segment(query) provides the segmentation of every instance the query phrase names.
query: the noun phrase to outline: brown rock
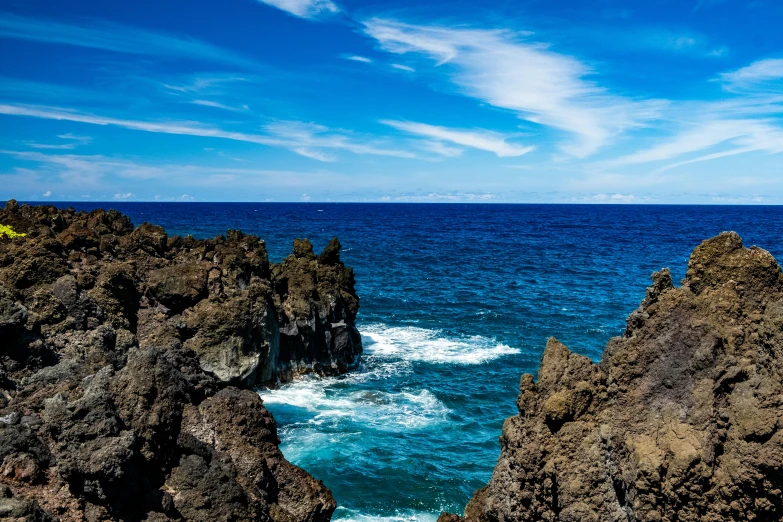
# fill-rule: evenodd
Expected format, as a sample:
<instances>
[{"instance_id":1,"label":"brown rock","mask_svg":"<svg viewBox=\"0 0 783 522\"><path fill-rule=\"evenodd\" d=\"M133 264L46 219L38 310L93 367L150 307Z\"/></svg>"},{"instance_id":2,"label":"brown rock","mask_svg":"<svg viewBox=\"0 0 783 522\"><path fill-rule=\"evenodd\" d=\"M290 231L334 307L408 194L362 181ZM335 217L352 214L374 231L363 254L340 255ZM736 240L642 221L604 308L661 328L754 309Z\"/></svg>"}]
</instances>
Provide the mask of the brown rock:
<instances>
[{"instance_id":1,"label":"brown rock","mask_svg":"<svg viewBox=\"0 0 783 522\"><path fill-rule=\"evenodd\" d=\"M128 236L123 236L123 240L127 238L125 246L130 248L135 247L149 254L162 254L166 251L168 238L165 231L162 227L156 226L149 223L144 223L138 227Z\"/></svg>"},{"instance_id":2,"label":"brown rock","mask_svg":"<svg viewBox=\"0 0 783 522\"><path fill-rule=\"evenodd\" d=\"M297 258L314 259L315 255L313 251L313 246L311 242L307 239L295 239L293 245L294 256Z\"/></svg>"},{"instance_id":3,"label":"brown rock","mask_svg":"<svg viewBox=\"0 0 783 522\"><path fill-rule=\"evenodd\" d=\"M330 265L334 265L340 263L340 256L341 244L337 237L331 239L320 255L318 257L319 264Z\"/></svg>"},{"instance_id":4,"label":"brown rock","mask_svg":"<svg viewBox=\"0 0 783 522\"><path fill-rule=\"evenodd\" d=\"M202 262L200 263L178 264L166 267L150 272L147 279L147 288L153 298L160 303L178 313L186 308L191 307L207 295L208 274L211 267L210 263Z\"/></svg>"},{"instance_id":5,"label":"brown rock","mask_svg":"<svg viewBox=\"0 0 783 522\"><path fill-rule=\"evenodd\" d=\"M79 224L73 224L57 236L58 241L68 250L86 250L97 247L99 243L99 236L95 231Z\"/></svg>"},{"instance_id":6,"label":"brown rock","mask_svg":"<svg viewBox=\"0 0 783 522\"><path fill-rule=\"evenodd\" d=\"M544 353L536 383L530 375L522 376L518 401L519 414L506 420L501 439L501 454L489 485L477 492L463 515L468 521L713 521L736 520L776 521L783 519L783 316L783 279L779 265L769 253L755 247L746 250L736 233L725 233L706 241L694 250L682 288L673 288L669 270L656 273L641 306L629 318L626 336L610 340L600 364L594 364L551 338Z\"/></svg>"}]
</instances>

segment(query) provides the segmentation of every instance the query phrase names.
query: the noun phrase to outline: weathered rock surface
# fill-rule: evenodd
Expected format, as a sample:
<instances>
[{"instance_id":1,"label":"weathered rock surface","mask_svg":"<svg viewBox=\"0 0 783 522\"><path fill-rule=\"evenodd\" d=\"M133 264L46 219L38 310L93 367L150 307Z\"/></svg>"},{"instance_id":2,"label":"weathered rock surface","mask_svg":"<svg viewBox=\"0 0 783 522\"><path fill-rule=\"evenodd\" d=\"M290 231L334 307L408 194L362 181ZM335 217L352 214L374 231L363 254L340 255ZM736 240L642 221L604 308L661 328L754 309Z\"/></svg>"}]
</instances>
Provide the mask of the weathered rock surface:
<instances>
[{"instance_id":1,"label":"weathered rock surface","mask_svg":"<svg viewBox=\"0 0 783 522\"><path fill-rule=\"evenodd\" d=\"M78 212L10 203L0 213L0 221L28 237L0 240L0 518L15 520L211 520L329 521L336 504L324 485L285 460L279 449L275 423L257 393L242 388L287 381L304 373L336 374L353 367L362 348L354 322L359 307L352 270L339 261L340 244L335 238L318 258L308 240L295 241L294 254L279 265L269 264L264 242L235 230L209 241L167 235L162 228L145 223L135 229L128 218L114 211Z\"/></svg>"},{"instance_id":2,"label":"weathered rock surface","mask_svg":"<svg viewBox=\"0 0 783 522\"><path fill-rule=\"evenodd\" d=\"M489 484L477 492L463 513L466 521L670 521L722 521L735 520L778 521L783 519L783 276L777 262L768 252L756 247L744 248L737 233L725 233L704 242L693 251L682 287L674 288L668 269L657 273L640 307L630 315L625 336L610 340L599 365L573 352L553 338L548 341L536 382L532 375L522 375L517 403L520 414L506 420L501 437L501 454ZM440 520L451 522L460 518L445 513Z\"/></svg>"}]
</instances>

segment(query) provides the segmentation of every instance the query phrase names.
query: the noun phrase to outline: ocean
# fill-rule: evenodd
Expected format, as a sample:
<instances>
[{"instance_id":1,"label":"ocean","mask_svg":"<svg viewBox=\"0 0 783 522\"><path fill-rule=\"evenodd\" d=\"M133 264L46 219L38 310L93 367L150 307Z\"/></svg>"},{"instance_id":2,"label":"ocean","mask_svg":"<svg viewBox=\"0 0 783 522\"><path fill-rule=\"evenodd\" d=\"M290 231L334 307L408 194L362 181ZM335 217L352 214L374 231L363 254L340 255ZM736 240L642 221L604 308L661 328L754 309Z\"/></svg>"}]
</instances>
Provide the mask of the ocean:
<instances>
[{"instance_id":1,"label":"ocean","mask_svg":"<svg viewBox=\"0 0 783 522\"><path fill-rule=\"evenodd\" d=\"M639 305L653 271L670 266L675 282L683 279L690 251L703 240L727 229L740 233L747 246L758 244L780 259L783 254L783 206L522 205L267 203L69 203L82 210L110 206L130 215L136 225L148 221L165 227L169 233L211 238L233 227L265 238L272 262L289 255L293 238L309 237L318 252L335 235L343 242L342 261L354 268L361 305L358 321L365 349L358 371L336 378L310 378L260 393L278 423L285 457L325 482L339 502L335 520L434 520L441 511L461 512L475 490L487 483L499 454L498 438L504 418L514 414L519 375L535 372L547 338L553 335L577 352L598 360L608 339L624 332L626 316Z\"/></svg>"}]
</instances>

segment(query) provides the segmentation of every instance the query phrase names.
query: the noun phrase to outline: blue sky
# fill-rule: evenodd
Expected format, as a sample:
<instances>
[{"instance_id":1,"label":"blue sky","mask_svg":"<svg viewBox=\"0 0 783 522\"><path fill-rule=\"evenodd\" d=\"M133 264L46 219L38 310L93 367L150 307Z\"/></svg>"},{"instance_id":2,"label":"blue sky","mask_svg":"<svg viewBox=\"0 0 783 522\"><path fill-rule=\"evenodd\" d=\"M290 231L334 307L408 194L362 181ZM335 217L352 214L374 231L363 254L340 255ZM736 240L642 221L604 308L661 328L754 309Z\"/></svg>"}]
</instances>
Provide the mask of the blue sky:
<instances>
[{"instance_id":1,"label":"blue sky","mask_svg":"<svg viewBox=\"0 0 783 522\"><path fill-rule=\"evenodd\" d=\"M477 1L205 0L150 2L0 0L0 197L25 200L302 201L693 203L783 203L783 3L778 0L597 0L593 2L557 0Z\"/></svg>"}]
</instances>

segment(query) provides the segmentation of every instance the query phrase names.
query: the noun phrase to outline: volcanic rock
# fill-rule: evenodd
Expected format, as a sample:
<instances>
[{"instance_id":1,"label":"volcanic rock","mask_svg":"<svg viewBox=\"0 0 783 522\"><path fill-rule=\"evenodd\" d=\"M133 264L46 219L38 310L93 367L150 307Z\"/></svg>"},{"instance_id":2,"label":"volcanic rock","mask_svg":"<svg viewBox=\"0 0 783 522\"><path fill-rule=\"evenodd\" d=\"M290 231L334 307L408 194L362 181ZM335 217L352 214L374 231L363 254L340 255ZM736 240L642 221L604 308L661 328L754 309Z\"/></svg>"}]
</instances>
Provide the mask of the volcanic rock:
<instances>
[{"instance_id":1,"label":"volcanic rock","mask_svg":"<svg viewBox=\"0 0 783 522\"><path fill-rule=\"evenodd\" d=\"M599 364L573 352L553 338L547 343L536 381L531 374L522 376L517 404L520 413L506 420L501 435L501 454L489 484L477 492L464 511L465 521L613 521L722 521L735 520L778 521L783 519L783 278L779 265L769 253L757 247L745 248L739 236L731 231L705 241L693 251L682 286L674 288L668 269L653 275L653 283L639 309L630 315L625 336L610 340ZM450 522L460 518L446 513L440 520Z\"/></svg>"},{"instance_id":2,"label":"volcanic rock","mask_svg":"<svg viewBox=\"0 0 783 522\"><path fill-rule=\"evenodd\" d=\"M0 222L28 236L0 240L0 518L15 520L208 520L327 521L336 507L327 487L287 461L279 451L275 422L256 392L241 388L276 385L305 373L336 374L353 368L361 351L361 340L354 324L359 304L352 271L339 261L339 241L333 240L321 262L307 240L295 242L294 254L278 265L269 263L263 240L234 230L210 240L168 236L163 228L145 223L135 229L127 217L115 211L78 212L47 206L34 207L10 201L0 213Z\"/></svg>"}]
</instances>

